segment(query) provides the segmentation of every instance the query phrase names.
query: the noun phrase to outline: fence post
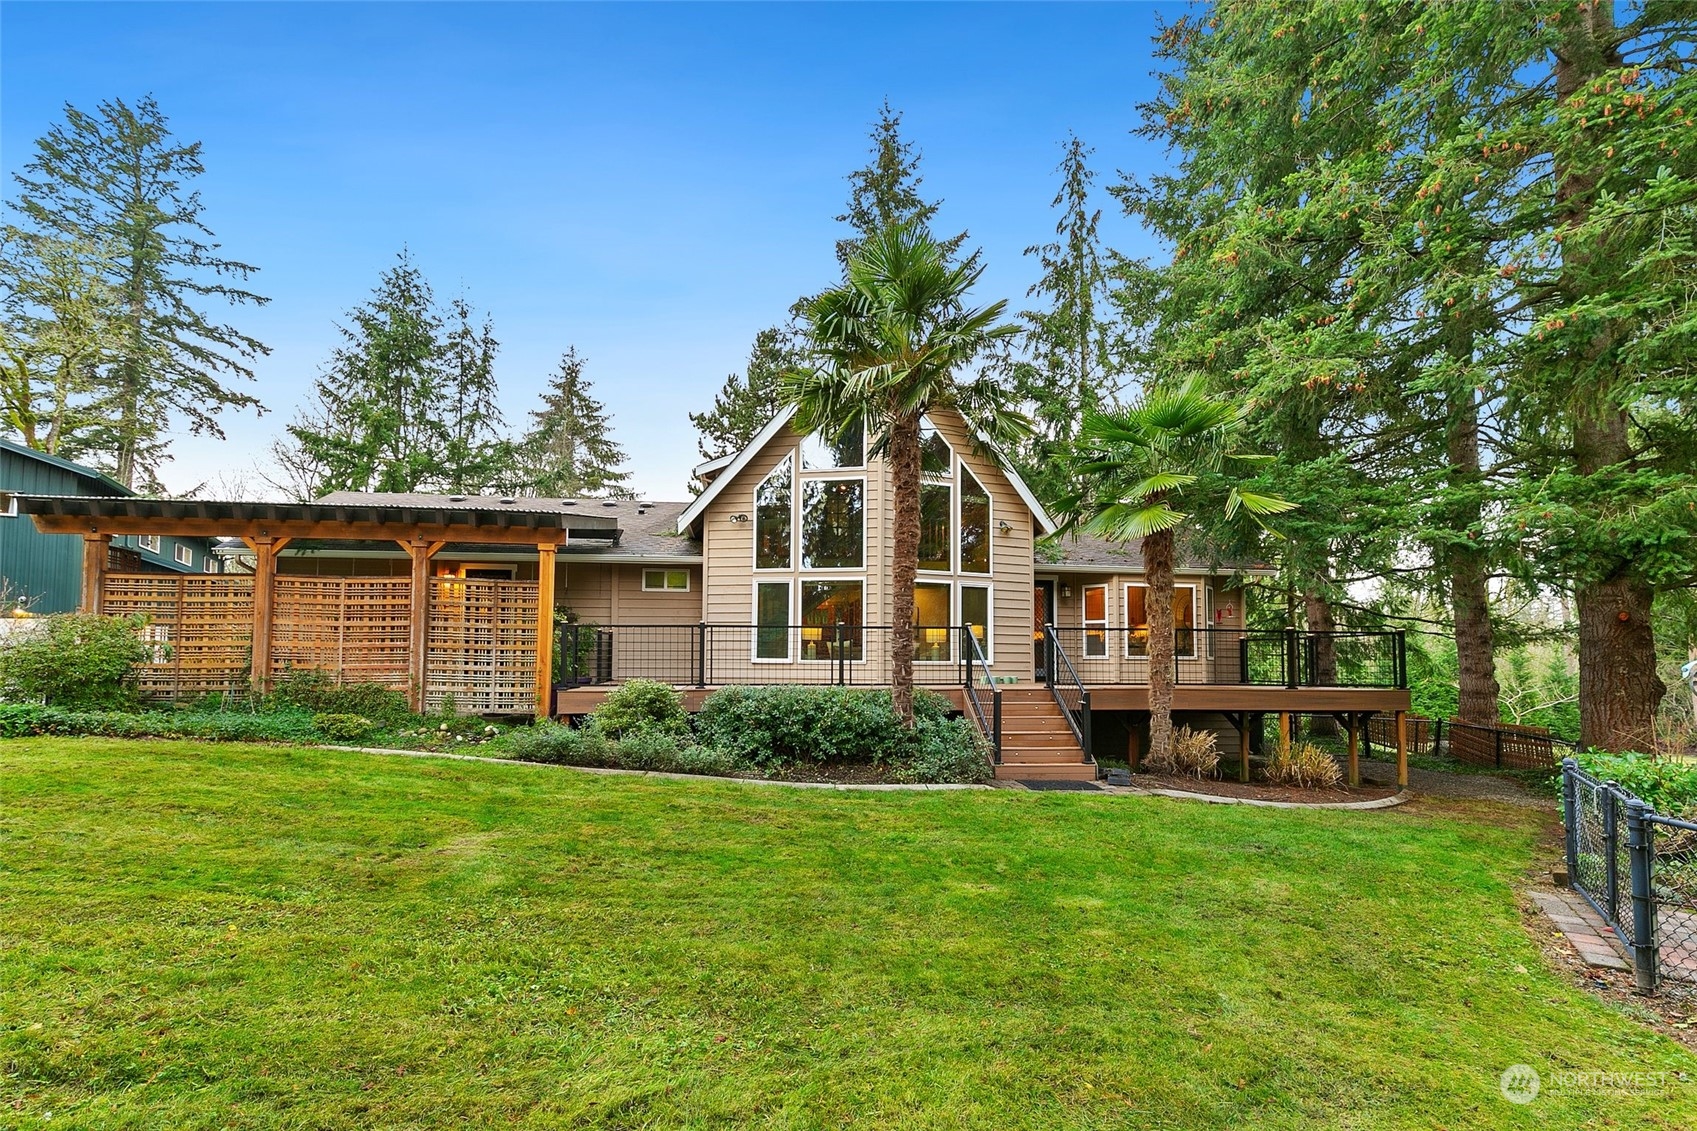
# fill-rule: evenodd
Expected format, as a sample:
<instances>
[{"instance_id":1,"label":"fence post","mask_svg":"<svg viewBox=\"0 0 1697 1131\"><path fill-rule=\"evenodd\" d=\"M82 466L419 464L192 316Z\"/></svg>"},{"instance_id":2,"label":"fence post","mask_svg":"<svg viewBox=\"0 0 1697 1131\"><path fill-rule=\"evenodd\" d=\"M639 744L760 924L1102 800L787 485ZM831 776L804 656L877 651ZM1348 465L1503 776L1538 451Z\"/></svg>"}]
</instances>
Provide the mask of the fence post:
<instances>
[{"instance_id":1,"label":"fence post","mask_svg":"<svg viewBox=\"0 0 1697 1131\"><path fill-rule=\"evenodd\" d=\"M696 684L697 688L705 688L707 684L706 671L706 663L707 649L706 645L707 625L704 621L698 623L696 635Z\"/></svg>"},{"instance_id":2,"label":"fence post","mask_svg":"<svg viewBox=\"0 0 1697 1131\"><path fill-rule=\"evenodd\" d=\"M1578 768L1576 760L1570 757L1562 760L1562 786L1566 865L1569 887L1577 888L1579 883L1578 866L1578 831L1577 784L1575 776Z\"/></svg>"},{"instance_id":3,"label":"fence post","mask_svg":"<svg viewBox=\"0 0 1697 1131\"><path fill-rule=\"evenodd\" d=\"M1635 797L1627 801L1627 821L1633 930L1632 947L1636 991L1645 995L1655 992L1659 971L1659 956L1655 940L1655 903L1652 891L1652 872L1653 848L1646 804Z\"/></svg>"},{"instance_id":4,"label":"fence post","mask_svg":"<svg viewBox=\"0 0 1697 1131\"><path fill-rule=\"evenodd\" d=\"M994 761L999 764L1002 759L1002 734L1003 724L1002 691L998 688L993 690L993 740Z\"/></svg>"},{"instance_id":5,"label":"fence post","mask_svg":"<svg viewBox=\"0 0 1697 1131\"><path fill-rule=\"evenodd\" d=\"M840 620L834 625L834 646L837 662L837 682L839 686L845 685L847 671L844 644L843 624Z\"/></svg>"},{"instance_id":6,"label":"fence post","mask_svg":"<svg viewBox=\"0 0 1697 1131\"><path fill-rule=\"evenodd\" d=\"M1081 737L1085 762L1094 763L1093 750L1092 717L1091 699L1089 690L1082 690L1081 695Z\"/></svg>"},{"instance_id":7,"label":"fence post","mask_svg":"<svg viewBox=\"0 0 1697 1131\"><path fill-rule=\"evenodd\" d=\"M1502 767L1502 731L1499 729L1493 729L1495 767L1500 770Z\"/></svg>"},{"instance_id":8,"label":"fence post","mask_svg":"<svg viewBox=\"0 0 1697 1131\"><path fill-rule=\"evenodd\" d=\"M1239 634L1239 653L1240 683L1246 685L1250 683L1249 639L1247 634Z\"/></svg>"},{"instance_id":9,"label":"fence post","mask_svg":"<svg viewBox=\"0 0 1697 1131\"><path fill-rule=\"evenodd\" d=\"M1406 630L1396 630L1395 634L1394 655L1394 665L1396 677L1396 688L1405 690L1408 686L1406 652Z\"/></svg>"},{"instance_id":10,"label":"fence post","mask_svg":"<svg viewBox=\"0 0 1697 1131\"><path fill-rule=\"evenodd\" d=\"M1285 645L1285 684L1287 688L1295 688L1299 686L1299 666L1298 637L1297 630L1293 627L1288 627L1284 630L1286 634Z\"/></svg>"},{"instance_id":11,"label":"fence post","mask_svg":"<svg viewBox=\"0 0 1697 1131\"><path fill-rule=\"evenodd\" d=\"M1618 849L1618 814L1619 796L1615 782L1609 781L1604 786L1603 823L1602 835L1606 864L1604 882L1604 895L1609 919L1612 924L1620 924Z\"/></svg>"}]
</instances>

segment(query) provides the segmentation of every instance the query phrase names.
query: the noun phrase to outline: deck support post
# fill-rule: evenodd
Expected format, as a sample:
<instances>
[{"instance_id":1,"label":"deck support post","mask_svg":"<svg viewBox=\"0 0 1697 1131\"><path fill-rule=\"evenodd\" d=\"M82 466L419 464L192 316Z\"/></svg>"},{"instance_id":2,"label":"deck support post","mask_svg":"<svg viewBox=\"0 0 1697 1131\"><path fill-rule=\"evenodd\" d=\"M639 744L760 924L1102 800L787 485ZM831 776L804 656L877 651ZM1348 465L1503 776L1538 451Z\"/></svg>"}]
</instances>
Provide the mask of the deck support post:
<instances>
[{"instance_id":1,"label":"deck support post","mask_svg":"<svg viewBox=\"0 0 1697 1131\"><path fill-rule=\"evenodd\" d=\"M1359 734L1360 728L1359 715L1355 712L1349 712L1347 718L1347 783L1351 788L1360 786L1359 747Z\"/></svg>"},{"instance_id":2,"label":"deck support post","mask_svg":"<svg viewBox=\"0 0 1697 1131\"><path fill-rule=\"evenodd\" d=\"M553 617L556 588L556 574L557 546L552 543L538 543L538 586L535 688L536 694L536 719L543 719L552 716L552 681Z\"/></svg>"},{"instance_id":3,"label":"deck support post","mask_svg":"<svg viewBox=\"0 0 1697 1131\"><path fill-rule=\"evenodd\" d=\"M1241 711L1236 717L1236 722L1239 733L1239 781L1247 784L1250 780L1250 738L1249 725L1250 713Z\"/></svg>"},{"instance_id":4,"label":"deck support post","mask_svg":"<svg viewBox=\"0 0 1697 1131\"><path fill-rule=\"evenodd\" d=\"M94 614L100 611L104 575L109 554L111 536L106 534L90 533L84 535L84 546L80 610L85 613Z\"/></svg>"},{"instance_id":5,"label":"deck support post","mask_svg":"<svg viewBox=\"0 0 1697 1131\"><path fill-rule=\"evenodd\" d=\"M253 603L253 622L251 640L250 687L256 695L265 693L270 688L272 671L272 634L274 615L275 576L277 555L292 540L261 535L244 540L255 553Z\"/></svg>"},{"instance_id":6,"label":"deck support post","mask_svg":"<svg viewBox=\"0 0 1697 1131\"><path fill-rule=\"evenodd\" d=\"M1281 711L1278 716L1279 738L1279 747L1287 748L1293 745L1295 736L1294 727L1294 718L1290 711Z\"/></svg>"},{"instance_id":7,"label":"deck support post","mask_svg":"<svg viewBox=\"0 0 1697 1131\"><path fill-rule=\"evenodd\" d=\"M409 658L408 663L409 703L415 712L424 713L427 681L428 630L431 604L430 561L444 546L444 542L416 538L399 544L408 552L411 559L411 583L409 617Z\"/></svg>"},{"instance_id":8,"label":"deck support post","mask_svg":"<svg viewBox=\"0 0 1697 1131\"><path fill-rule=\"evenodd\" d=\"M1407 712L1399 709L1395 714L1395 730L1397 782L1399 789L1406 789L1408 785L1407 742Z\"/></svg>"}]
</instances>

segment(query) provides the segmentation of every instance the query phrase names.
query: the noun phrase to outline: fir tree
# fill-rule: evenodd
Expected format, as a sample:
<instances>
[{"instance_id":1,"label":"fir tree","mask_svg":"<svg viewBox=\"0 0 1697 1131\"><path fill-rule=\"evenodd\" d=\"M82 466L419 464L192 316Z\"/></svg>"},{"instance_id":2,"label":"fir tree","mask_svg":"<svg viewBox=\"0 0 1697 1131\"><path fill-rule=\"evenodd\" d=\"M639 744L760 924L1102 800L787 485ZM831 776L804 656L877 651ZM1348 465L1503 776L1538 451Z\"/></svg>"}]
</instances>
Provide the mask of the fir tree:
<instances>
[{"instance_id":1,"label":"fir tree","mask_svg":"<svg viewBox=\"0 0 1697 1131\"><path fill-rule=\"evenodd\" d=\"M487 315L480 327L474 325L471 309L463 298L455 298L449 309L449 330L442 353L443 378L450 395L442 421L447 443L441 455L440 487L452 493L473 494L514 488L518 480L513 445L503 435L504 422L498 406L494 362L498 347Z\"/></svg>"},{"instance_id":2,"label":"fir tree","mask_svg":"<svg viewBox=\"0 0 1697 1131\"><path fill-rule=\"evenodd\" d=\"M785 327L771 327L759 331L753 344L745 371L728 375L711 408L705 412L688 414L690 422L697 432L698 449L704 460L710 460L739 452L768 424L779 409L779 387L781 376L802 364L803 356L792 330Z\"/></svg>"},{"instance_id":3,"label":"fir tree","mask_svg":"<svg viewBox=\"0 0 1697 1131\"><path fill-rule=\"evenodd\" d=\"M849 174L850 195L846 211L834 218L849 225L856 234L838 241L836 251L839 262L846 266L867 238L898 224L927 232L943 201L928 201L919 193L923 180L919 170L921 153L900 135L901 114L884 101L871 131L871 158L869 164ZM957 256L969 233L963 232L938 242L951 260Z\"/></svg>"},{"instance_id":4,"label":"fir tree","mask_svg":"<svg viewBox=\"0 0 1697 1131\"><path fill-rule=\"evenodd\" d=\"M608 415L602 403L592 395L592 383L584 374L584 359L568 347L542 399L542 408L530 412L531 428L519 443L527 485L538 494L549 497L602 496L613 498L635 497L626 483L629 473L620 469L626 458L622 449L611 439Z\"/></svg>"},{"instance_id":5,"label":"fir tree","mask_svg":"<svg viewBox=\"0 0 1697 1131\"><path fill-rule=\"evenodd\" d=\"M64 121L35 143L35 156L15 178L20 191L16 206L29 229L82 247L103 249L105 282L117 299L117 330L107 365L102 366L97 428L90 428L87 444L103 465L125 486L150 485L166 455L167 429L185 425L193 432L222 436L218 417L225 408L259 408L258 398L230 386L230 379L252 380L252 359L269 352L261 342L204 312L199 305L209 297L233 304L262 304L268 300L240 286L256 269L222 256L202 217L203 205L191 182L203 172L200 142L177 143L153 98L142 98L133 107L118 99L101 103L93 115L66 105Z\"/></svg>"}]
</instances>

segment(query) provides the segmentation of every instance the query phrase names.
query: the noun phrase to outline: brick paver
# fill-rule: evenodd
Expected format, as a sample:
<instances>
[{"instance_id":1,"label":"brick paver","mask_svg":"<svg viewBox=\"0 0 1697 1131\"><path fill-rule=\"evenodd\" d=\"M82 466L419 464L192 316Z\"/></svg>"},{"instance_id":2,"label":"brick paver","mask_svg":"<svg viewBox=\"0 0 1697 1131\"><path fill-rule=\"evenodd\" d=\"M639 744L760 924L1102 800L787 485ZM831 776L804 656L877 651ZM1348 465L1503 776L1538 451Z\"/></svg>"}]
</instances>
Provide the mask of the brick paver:
<instances>
[{"instance_id":1,"label":"brick paver","mask_svg":"<svg viewBox=\"0 0 1697 1131\"><path fill-rule=\"evenodd\" d=\"M1532 897L1589 966L1628 972L1631 968L1625 948L1614 932L1580 895L1564 891L1553 892L1533 891Z\"/></svg>"}]
</instances>

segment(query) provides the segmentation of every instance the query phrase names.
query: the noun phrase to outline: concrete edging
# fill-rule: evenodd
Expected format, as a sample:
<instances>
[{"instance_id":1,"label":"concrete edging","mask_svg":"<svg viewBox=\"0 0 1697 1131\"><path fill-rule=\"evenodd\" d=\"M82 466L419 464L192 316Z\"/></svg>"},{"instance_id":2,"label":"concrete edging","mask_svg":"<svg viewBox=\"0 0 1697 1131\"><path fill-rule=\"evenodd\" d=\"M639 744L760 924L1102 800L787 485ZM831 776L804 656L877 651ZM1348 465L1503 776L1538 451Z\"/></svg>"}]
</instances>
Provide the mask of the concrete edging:
<instances>
[{"instance_id":1,"label":"concrete edging","mask_svg":"<svg viewBox=\"0 0 1697 1131\"><path fill-rule=\"evenodd\" d=\"M1171 789L1142 789L1135 787L1106 787L1107 791L1123 795L1157 796L1217 804L1231 804L1284 809L1339 810L1374 810L1395 807L1413 800L1413 796L1407 789L1386 798L1354 802L1299 802L1235 797Z\"/></svg>"}]
</instances>

